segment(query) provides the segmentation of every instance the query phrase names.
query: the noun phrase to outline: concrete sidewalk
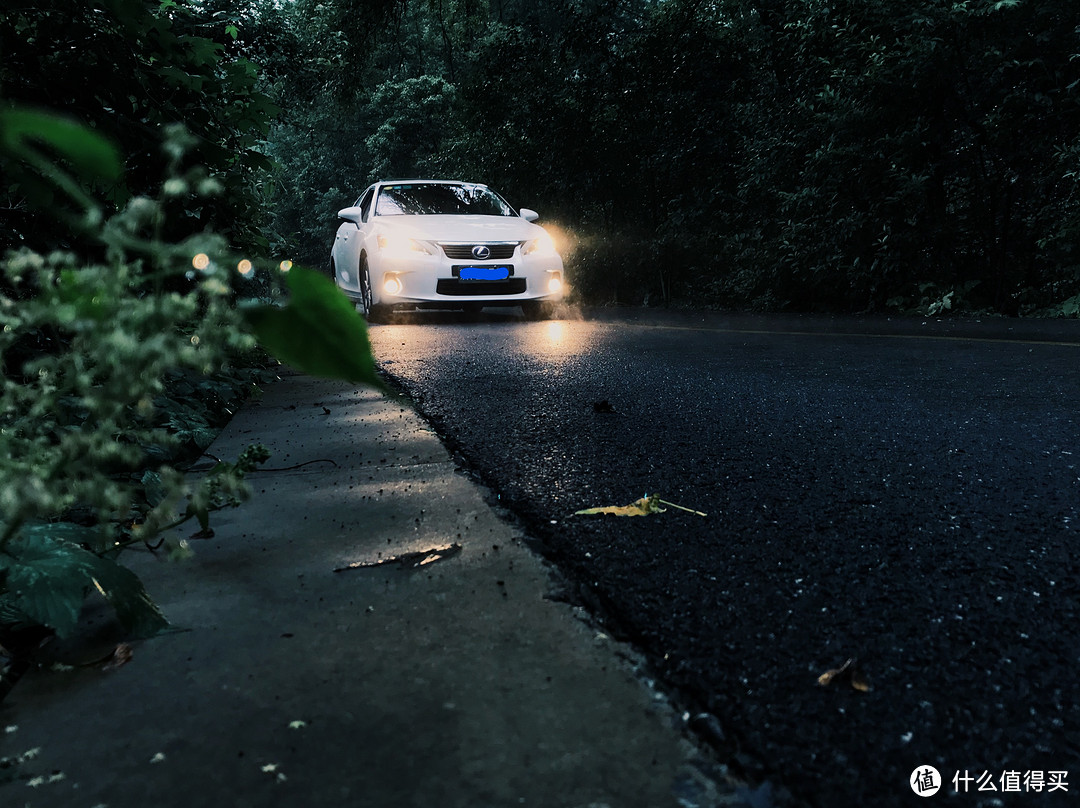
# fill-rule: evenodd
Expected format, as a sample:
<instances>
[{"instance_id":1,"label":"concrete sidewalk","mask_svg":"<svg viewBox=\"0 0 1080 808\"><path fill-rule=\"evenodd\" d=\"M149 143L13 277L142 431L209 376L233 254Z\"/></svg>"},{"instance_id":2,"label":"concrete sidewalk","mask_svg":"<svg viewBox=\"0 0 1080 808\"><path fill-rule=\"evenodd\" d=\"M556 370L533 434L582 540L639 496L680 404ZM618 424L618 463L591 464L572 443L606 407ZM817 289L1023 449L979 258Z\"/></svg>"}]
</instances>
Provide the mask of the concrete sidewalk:
<instances>
[{"instance_id":1,"label":"concrete sidewalk","mask_svg":"<svg viewBox=\"0 0 1080 808\"><path fill-rule=\"evenodd\" d=\"M738 805L732 786L717 781L719 770L682 734L680 717L636 676L632 658L567 605L547 599L553 577L511 526L491 512L479 488L456 471L441 443L412 410L372 393L298 375L287 375L239 413L209 451L232 459L250 442L271 448L270 468L300 467L252 474L253 501L212 518L215 538L190 542L197 555L183 564L165 563L144 552L126 557L178 630L134 645L134 658L121 668L104 672L101 665L31 672L0 707L0 782L0 805L12 808L144 808L148 806L357 806L445 808L519 805L572 808ZM104 604L89 605L82 640L59 649L75 664L107 654L117 642L116 628ZM458 544L444 556L417 566L374 562ZM354 562L376 565L336 572Z\"/></svg>"}]
</instances>

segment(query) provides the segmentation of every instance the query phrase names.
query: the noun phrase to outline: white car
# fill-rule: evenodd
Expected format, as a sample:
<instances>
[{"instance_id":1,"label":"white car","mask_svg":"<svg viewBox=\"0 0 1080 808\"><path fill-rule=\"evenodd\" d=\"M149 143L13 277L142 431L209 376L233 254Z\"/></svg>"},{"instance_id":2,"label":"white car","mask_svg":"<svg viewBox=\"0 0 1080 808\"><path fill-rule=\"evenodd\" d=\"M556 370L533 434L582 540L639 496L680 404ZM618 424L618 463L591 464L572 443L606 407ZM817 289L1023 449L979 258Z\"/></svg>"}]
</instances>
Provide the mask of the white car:
<instances>
[{"instance_id":1,"label":"white car","mask_svg":"<svg viewBox=\"0 0 1080 808\"><path fill-rule=\"evenodd\" d=\"M338 211L343 222L338 229L330 258L336 283L348 297L361 305L367 319L376 319L393 307L448 308L480 308L485 305L521 306L527 316L545 316L563 296L563 264L551 237L535 221L539 214L526 208L516 212L504 199L485 185L453 181L421 180L396 180L373 183L353 205Z\"/></svg>"}]
</instances>

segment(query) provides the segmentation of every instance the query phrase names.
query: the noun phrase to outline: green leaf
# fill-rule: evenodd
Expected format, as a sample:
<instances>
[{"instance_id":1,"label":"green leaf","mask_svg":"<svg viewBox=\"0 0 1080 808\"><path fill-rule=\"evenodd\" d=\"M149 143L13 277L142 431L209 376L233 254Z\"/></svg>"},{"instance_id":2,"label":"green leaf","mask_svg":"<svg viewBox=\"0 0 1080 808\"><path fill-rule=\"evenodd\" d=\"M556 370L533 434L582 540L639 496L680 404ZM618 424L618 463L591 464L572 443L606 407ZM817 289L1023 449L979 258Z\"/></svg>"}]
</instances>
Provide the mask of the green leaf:
<instances>
[{"instance_id":1,"label":"green leaf","mask_svg":"<svg viewBox=\"0 0 1080 808\"><path fill-rule=\"evenodd\" d=\"M204 77L189 73L179 68L171 66L166 66L159 69L158 72L161 77L167 79L169 84L198 92L202 90L204 81Z\"/></svg>"},{"instance_id":2,"label":"green leaf","mask_svg":"<svg viewBox=\"0 0 1080 808\"><path fill-rule=\"evenodd\" d=\"M76 626L85 596L93 581L92 572L96 556L71 543L40 533L23 533L18 539L9 543L6 554L0 555L0 571L10 604L36 623L53 629L60 637L69 634Z\"/></svg>"},{"instance_id":3,"label":"green leaf","mask_svg":"<svg viewBox=\"0 0 1080 808\"><path fill-rule=\"evenodd\" d=\"M51 628L61 637L70 634L76 627L85 597L91 587L96 587L111 604L124 627L140 636L148 636L166 627L169 623L149 597L135 574L110 559L100 557L87 551L62 536L81 536L80 531L95 532L76 525L59 523L29 527L0 554L1 598L8 607L36 623Z\"/></svg>"},{"instance_id":4,"label":"green leaf","mask_svg":"<svg viewBox=\"0 0 1080 808\"><path fill-rule=\"evenodd\" d=\"M122 163L116 148L108 139L81 123L52 113L22 108L0 111L0 149L16 157L35 158L48 157L40 154L39 144L44 144L69 161L79 174L88 178L117 181L122 173Z\"/></svg>"},{"instance_id":5,"label":"green leaf","mask_svg":"<svg viewBox=\"0 0 1080 808\"><path fill-rule=\"evenodd\" d=\"M150 597L139 579L134 572L109 559L95 557L94 582L101 593L114 609L121 624L134 635L140 637L149 637L169 627L169 622L159 608Z\"/></svg>"},{"instance_id":6,"label":"green leaf","mask_svg":"<svg viewBox=\"0 0 1080 808\"><path fill-rule=\"evenodd\" d=\"M41 540L46 541L50 539L65 541L77 545L85 544L96 545L102 539L98 529L70 522L59 522L49 523L41 522L25 524L21 530L24 535L34 540Z\"/></svg>"},{"instance_id":7,"label":"green leaf","mask_svg":"<svg viewBox=\"0 0 1080 808\"><path fill-rule=\"evenodd\" d=\"M266 305L245 309L245 316L259 342L279 360L303 372L327 378L338 379L385 389L377 374L365 323L352 304L329 278L315 271L295 266L288 274L287 283L292 297L284 307Z\"/></svg>"}]
</instances>

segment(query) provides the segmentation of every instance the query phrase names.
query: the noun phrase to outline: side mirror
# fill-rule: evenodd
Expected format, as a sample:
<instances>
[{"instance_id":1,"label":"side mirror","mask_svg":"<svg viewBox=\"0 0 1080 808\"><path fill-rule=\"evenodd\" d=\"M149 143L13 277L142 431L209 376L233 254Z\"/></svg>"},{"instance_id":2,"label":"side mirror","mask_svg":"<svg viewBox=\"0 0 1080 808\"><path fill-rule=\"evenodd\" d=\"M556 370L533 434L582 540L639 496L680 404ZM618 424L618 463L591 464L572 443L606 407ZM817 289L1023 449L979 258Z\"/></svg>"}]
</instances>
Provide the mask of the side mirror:
<instances>
[{"instance_id":1,"label":"side mirror","mask_svg":"<svg viewBox=\"0 0 1080 808\"><path fill-rule=\"evenodd\" d=\"M529 222L534 222L539 219L539 215L536 211L526 208L520 208L520 217Z\"/></svg>"},{"instance_id":2,"label":"side mirror","mask_svg":"<svg viewBox=\"0 0 1080 808\"><path fill-rule=\"evenodd\" d=\"M362 222L363 213L360 207L352 206L339 210L338 215L343 220L354 223L358 228Z\"/></svg>"}]
</instances>

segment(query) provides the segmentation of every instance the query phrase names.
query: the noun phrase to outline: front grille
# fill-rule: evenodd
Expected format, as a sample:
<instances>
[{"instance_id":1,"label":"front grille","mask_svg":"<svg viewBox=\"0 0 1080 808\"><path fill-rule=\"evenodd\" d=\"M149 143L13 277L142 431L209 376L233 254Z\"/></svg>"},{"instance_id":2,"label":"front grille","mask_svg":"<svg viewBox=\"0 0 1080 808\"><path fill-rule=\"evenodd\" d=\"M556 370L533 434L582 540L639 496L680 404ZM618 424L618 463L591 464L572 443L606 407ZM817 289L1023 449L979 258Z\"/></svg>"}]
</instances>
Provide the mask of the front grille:
<instances>
[{"instance_id":1,"label":"front grille","mask_svg":"<svg viewBox=\"0 0 1080 808\"><path fill-rule=\"evenodd\" d=\"M507 243L486 243L482 246L486 246L492 251L488 259L476 259L472 252L473 248L480 245L473 243L464 244L458 243L444 243L440 244L446 256L453 260L505 260L512 257L517 246L517 242Z\"/></svg>"},{"instance_id":2,"label":"front grille","mask_svg":"<svg viewBox=\"0 0 1080 808\"><path fill-rule=\"evenodd\" d=\"M502 281L463 281L456 279L438 279L436 290L437 294L449 296L496 296L521 294L526 291L526 282L524 278L512 278Z\"/></svg>"}]
</instances>

